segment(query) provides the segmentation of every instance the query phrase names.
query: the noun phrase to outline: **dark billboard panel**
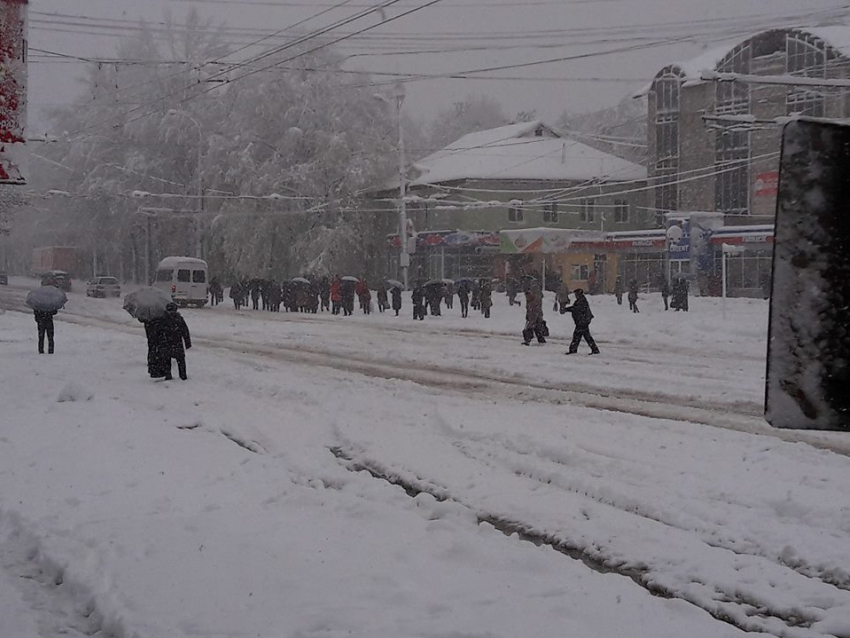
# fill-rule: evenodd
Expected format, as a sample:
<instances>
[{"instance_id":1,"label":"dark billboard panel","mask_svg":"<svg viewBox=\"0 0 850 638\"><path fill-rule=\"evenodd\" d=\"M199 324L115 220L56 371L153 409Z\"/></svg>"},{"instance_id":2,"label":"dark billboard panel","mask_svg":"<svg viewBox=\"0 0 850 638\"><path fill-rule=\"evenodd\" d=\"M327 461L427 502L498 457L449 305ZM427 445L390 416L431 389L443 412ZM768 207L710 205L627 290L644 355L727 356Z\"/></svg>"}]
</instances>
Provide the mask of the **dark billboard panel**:
<instances>
[{"instance_id":1,"label":"dark billboard panel","mask_svg":"<svg viewBox=\"0 0 850 638\"><path fill-rule=\"evenodd\" d=\"M850 126L814 121L794 120L784 127L776 222L767 370L766 418L775 427L850 431L850 253Z\"/></svg>"}]
</instances>

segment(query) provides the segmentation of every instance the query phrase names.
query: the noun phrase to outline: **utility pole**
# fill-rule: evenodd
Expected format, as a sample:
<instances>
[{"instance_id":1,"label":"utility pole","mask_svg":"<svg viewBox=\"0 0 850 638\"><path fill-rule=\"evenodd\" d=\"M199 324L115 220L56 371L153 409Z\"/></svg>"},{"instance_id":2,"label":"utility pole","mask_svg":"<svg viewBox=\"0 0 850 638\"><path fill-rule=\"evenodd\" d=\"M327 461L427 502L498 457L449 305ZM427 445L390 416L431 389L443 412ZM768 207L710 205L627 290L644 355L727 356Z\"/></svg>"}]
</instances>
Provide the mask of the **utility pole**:
<instances>
[{"instance_id":1,"label":"utility pole","mask_svg":"<svg viewBox=\"0 0 850 638\"><path fill-rule=\"evenodd\" d=\"M405 290L409 290L409 278L410 256L408 240L408 229L406 205L405 151L401 110L406 94L403 82L397 82L394 86L392 94L396 101L396 110L398 133L399 179L399 220L401 243L400 265L402 269L402 280Z\"/></svg>"}]
</instances>

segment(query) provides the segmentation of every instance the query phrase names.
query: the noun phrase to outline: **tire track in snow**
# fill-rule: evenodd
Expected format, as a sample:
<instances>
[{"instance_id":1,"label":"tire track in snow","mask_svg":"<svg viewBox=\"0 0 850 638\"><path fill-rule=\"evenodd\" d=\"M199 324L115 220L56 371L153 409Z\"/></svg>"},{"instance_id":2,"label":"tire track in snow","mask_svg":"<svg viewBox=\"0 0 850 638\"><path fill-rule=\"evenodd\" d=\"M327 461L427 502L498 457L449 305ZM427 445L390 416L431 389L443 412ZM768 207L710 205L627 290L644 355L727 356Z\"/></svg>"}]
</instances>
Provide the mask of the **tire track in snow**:
<instances>
[{"instance_id":1,"label":"tire track in snow","mask_svg":"<svg viewBox=\"0 0 850 638\"><path fill-rule=\"evenodd\" d=\"M495 468L497 463L514 474L542 485L572 493L591 500L601 505L634 515L679 531L691 534L709 547L730 552L737 556L765 559L779 566L793 571L803 577L821 582L846 592L850 592L850 579L838 576L822 571L807 563L794 565L769 552L750 552L737 549L721 539L710 540L700 533L708 531L685 527L674 522L662 512L655 514L649 512L638 502L632 507L621 505L614 499L605 497L590 490L570 485L571 481L567 478L567 484L544 477L523 468L521 463L514 463L506 458L499 458L484 448L498 446L498 452L516 456L521 458L530 454L540 461L562 467L566 467L563 463L528 450L519 452L493 442L475 441L467 440L466 444L454 446L458 451L469 459ZM478 453L471 450L469 443L477 444L482 450ZM629 495L623 498L634 500Z\"/></svg>"},{"instance_id":2,"label":"tire track in snow","mask_svg":"<svg viewBox=\"0 0 850 638\"><path fill-rule=\"evenodd\" d=\"M721 595L712 600L717 604L707 604L705 598L691 592L674 590L655 580L649 568L610 559L599 550L552 533L537 529L534 525L519 521L505 515L483 512L451 494L449 490L435 485L419 477L406 476L372 459L367 459L355 449L336 446L329 451L351 471L366 472L374 478L401 487L411 498L425 492L439 501L451 501L468 509L477 516L479 523L488 523L509 537L515 534L521 540L552 548L561 554L580 561L593 570L605 574L614 574L628 578L654 596L684 601L706 612L717 620L747 632L775 635L787 638L797 638L826 635L807 631L818 619L803 613L793 614L771 609L765 602L749 599L741 592L730 592L726 595L716 590Z\"/></svg>"}]
</instances>

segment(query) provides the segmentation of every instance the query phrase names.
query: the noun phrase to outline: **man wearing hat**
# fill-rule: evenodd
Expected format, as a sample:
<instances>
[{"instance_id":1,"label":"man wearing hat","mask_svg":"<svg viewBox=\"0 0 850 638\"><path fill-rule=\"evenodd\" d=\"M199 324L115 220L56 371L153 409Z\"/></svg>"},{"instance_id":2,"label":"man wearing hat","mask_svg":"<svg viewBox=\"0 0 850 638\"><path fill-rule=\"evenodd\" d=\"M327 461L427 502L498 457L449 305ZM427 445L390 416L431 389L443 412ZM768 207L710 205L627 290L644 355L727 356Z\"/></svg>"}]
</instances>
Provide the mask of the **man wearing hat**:
<instances>
[{"instance_id":1,"label":"man wearing hat","mask_svg":"<svg viewBox=\"0 0 850 638\"><path fill-rule=\"evenodd\" d=\"M575 301L572 306L568 306L562 309L561 313L570 312L575 323L575 328L573 338L568 350L565 354L575 354L583 337L591 349L590 355L600 354L598 347L590 332L589 327L593 317L589 304L583 290L579 288L574 291L575 297Z\"/></svg>"}]
</instances>

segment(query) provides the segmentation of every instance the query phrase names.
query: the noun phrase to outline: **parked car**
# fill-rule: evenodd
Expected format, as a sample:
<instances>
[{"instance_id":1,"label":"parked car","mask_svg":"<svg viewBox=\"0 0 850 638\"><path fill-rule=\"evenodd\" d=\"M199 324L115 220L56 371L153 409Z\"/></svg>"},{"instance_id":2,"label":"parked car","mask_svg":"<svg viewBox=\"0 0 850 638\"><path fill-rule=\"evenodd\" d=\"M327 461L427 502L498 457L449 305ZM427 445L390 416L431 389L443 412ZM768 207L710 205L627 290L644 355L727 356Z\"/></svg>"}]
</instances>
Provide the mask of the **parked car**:
<instances>
[{"instance_id":1,"label":"parked car","mask_svg":"<svg viewBox=\"0 0 850 638\"><path fill-rule=\"evenodd\" d=\"M8 277L6 272L0 271L0 285L8 285Z\"/></svg>"},{"instance_id":2,"label":"parked car","mask_svg":"<svg viewBox=\"0 0 850 638\"><path fill-rule=\"evenodd\" d=\"M48 285L56 287L67 292L70 292L72 287L70 275L64 271L54 270L43 274L41 278L41 285L43 286Z\"/></svg>"},{"instance_id":3,"label":"parked car","mask_svg":"<svg viewBox=\"0 0 850 638\"><path fill-rule=\"evenodd\" d=\"M121 294L121 286L117 279L113 277L95 277L87 282L86 295L90 297L98 297L102 298L109 297L119 297Z\"/></svg>"}]
</instances>

